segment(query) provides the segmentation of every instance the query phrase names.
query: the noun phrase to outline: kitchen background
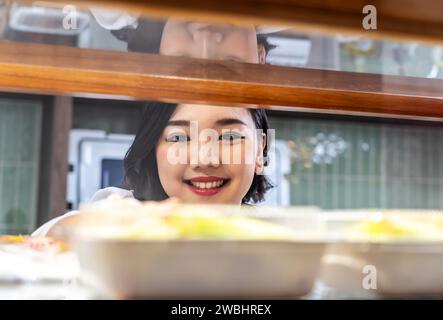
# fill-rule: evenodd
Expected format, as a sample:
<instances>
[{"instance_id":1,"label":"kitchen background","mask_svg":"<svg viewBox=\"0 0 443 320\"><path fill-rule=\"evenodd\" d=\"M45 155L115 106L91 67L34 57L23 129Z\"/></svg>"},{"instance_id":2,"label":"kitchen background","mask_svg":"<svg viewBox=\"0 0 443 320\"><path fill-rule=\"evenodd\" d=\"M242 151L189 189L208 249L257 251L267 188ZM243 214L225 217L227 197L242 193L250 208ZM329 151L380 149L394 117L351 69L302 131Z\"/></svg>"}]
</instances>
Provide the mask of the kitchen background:
<instances>
[{"instance_id":1,"label":"kitchen background","mask_svg":"<svg viewBox=\"0 0 443 320\"><path fill-rule=\"evenodd\" d=\"M276 171L271 173L277 188L270 194L267 205L317 206L326 209L353 208L443 208L443 126L440 122L390 119L272 111L269 115L272 128L276 129L278 163ZM47 97L8 93L2 93L0 97L0 233L30 233L37 227L40 169L45 141L43 137L43 116ZM268 41L278 47L269 53L267 63L295 67L302 67L432 78L443 78L443 48L413 44L373 41L346 37L327 38L282 31L270 35ZM70 169L67 185L66 210L75 208L90 195L90 191L103 186L117 184L121 173L121 157L137 128L144 102L85 98L74 98L69 160L66 164ZM90 14L86 13L76 34L49 33L47 26L32 25L33 20L37 23L44 19L29 19L31 15L45 14L57 21L58 10L42 12L32 7L12 7L0 4L0 40L28 41L112 50L126 50L126 43L118 40L95 22Z\"/></svg>"}]
</instances>

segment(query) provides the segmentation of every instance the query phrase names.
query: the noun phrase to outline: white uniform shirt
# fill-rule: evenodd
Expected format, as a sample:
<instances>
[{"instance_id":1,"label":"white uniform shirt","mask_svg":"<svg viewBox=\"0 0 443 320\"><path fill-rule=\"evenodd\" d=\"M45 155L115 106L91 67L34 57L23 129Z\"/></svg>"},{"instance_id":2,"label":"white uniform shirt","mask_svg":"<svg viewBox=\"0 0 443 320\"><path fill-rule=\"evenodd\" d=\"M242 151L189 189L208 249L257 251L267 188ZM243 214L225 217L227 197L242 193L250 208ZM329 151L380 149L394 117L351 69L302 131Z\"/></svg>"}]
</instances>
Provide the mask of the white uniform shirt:
<instances>
[{"instance_id":1,"label":"white uniform shirt","mask_svg":"<svg viewBox=\"0 0 443 320\"><path fill-rule=\"evenodd\" d=\"M89 202L90 203L105 199L112 195L116 195L120 196L124 198L134 198L132 191L114 187L107 187L109 188L102 189L96 192ZM64 219L70 216L75 215L79 213L79 211L71 211L65 214L51 220L46 223L33 232L31 236L42 237L46 236L49 231L55 224Z\"/></svg>"}]
</instances>

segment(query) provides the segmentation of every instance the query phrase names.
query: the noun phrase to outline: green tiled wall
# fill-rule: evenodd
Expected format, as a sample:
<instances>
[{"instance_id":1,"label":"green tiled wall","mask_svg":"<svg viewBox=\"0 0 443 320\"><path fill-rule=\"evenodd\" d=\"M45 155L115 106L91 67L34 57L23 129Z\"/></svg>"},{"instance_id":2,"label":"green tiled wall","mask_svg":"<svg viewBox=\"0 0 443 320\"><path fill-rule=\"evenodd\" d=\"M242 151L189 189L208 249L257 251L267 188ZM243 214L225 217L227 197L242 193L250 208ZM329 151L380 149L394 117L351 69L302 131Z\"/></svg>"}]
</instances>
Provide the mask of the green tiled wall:
<instances>
[{"instance_id":1,"label":"green tiled wall","mask_svg":"<svg viewBox=\"0 0 443 320\"><path fill-rule=\"evenodd\" d=\"M290 141L290 145L297 145L292 150L304 150L305 157L300 157L300 152L291 158L291 173L286 178L290 183L292 205L314 205L327 209L358 208L443 208L443 128L433 127L368 123L358 123L324 120L270 118L271 127L276 129L276 138ZM311 144L319 134L325 137L334 137L347 143L345 151L333 158L330 163L309 161L313 158L315 144Z\"/></svg>"},{"instance_id":2,"label":"green tiled wall","mask_svg":"<svg viewBox=\"0 0 443 320\"><path fill-rule=\"evenodd\" d=\"M37 199L37 190L39 159L42 105L38 102L33 102L26 100L0 98L0 233L7 233L14 234L31 232L35 228Z\"/></svg>"}]
</instances>

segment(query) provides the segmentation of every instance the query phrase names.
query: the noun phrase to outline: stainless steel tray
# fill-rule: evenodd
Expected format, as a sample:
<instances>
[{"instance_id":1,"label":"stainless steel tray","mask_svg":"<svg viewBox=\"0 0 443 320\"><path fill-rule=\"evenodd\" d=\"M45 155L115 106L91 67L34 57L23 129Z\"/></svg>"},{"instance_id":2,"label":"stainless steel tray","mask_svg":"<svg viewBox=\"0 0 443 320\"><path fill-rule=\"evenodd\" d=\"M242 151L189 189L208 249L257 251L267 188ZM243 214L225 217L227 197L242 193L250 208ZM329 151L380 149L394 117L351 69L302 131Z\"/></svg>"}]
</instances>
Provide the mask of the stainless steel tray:
<instances>
[{"instance_id":1,"label":"stainless steel tray","mask_svg":"<svg viewBox=\"0 0 443 320\"><path fill-rule=\"evenodd\" d=\"M107 213L108 204L89 207L75 223L71 223L71 242L78 256L82 271L82 281L95 288L105 296L113 298L268 298L299 297L308 294L313 286L319 271L325 243L317 240L321 230L315 211L294 209L254 208L245 210L230 206L202 206L158 207L154 205L139 208L137 202L121 207L113 206L112 213ZM143 236L143 230L149 229L149 217L159 212L166 215L178 211L192 214L215 210L227 217L239 214L285 227L272 234L256 232L255 227L260 228L260 224L249 230L250 234L244 238L238 231L227 237L217 233L205 238L176 238L163 237L156 233L153 239ZM124 236L124 226L137 231L132 233L136 238ZM289 237L283 234L285 230L292 230ZM143 221L136 227L132 226L134 221Z\"/></svg>"},{"instance_id":2,"label":"stainless steel tray","mask_svg":"<svg viewBox=\"0 0 443 320\"><path fill-rule=\"evenodd\" d=\"M275 241L163 241L156 242L142 241L116 241L104 240L98 241L78 240L75 247L83 270L83 281L91 285L107 296L114 298L275 298L304 296L309 293L317 276L324 247L324 244Z\"/></svg>"},{"instance_id":3,"label":"stainless steel tray","mask_svg":"<svg viewBox=\"0 0 443 320\"><path fill-rule=\"evenodd\" d=\"M357 224L381 213L364 211L330 212L325 219L330 240L323 257L319 280L323 285L345 292L351 292L355 294L370 294L381 297L400 297L443 296L443 228L441 235L437 227L431 233L429 222L441 224L443 220L441 213L432 211L426 211L384 210L383 215L398 222L399 226L410 228L410 233L406 232L400 236L390 238L383 234L369 235L352 233L347 232ZM367 281L369 274L374 281L369 286Z\"/></svg>"}]
</instances>

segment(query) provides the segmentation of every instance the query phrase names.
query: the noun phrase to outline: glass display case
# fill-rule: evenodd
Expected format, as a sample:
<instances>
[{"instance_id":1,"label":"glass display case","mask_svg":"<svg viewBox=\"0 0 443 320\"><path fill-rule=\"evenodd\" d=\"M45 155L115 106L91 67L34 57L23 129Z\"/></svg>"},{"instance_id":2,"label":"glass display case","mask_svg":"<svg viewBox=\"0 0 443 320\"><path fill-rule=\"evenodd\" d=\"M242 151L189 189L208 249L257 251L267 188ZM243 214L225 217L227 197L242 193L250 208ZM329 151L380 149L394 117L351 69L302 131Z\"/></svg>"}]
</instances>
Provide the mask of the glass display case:
<instances>
[{"instance_id":1,"label":"glass display case","mask_svg":"<svg viewBox=\"0 0 443 320\"><path fill-rule=\"evenodd\" d=\"M128 169L124 163L147 109L154 113L153 105L166 111L173 106L192 111L192 116L210 113L214 110L265 110L269 121L266 146L270 148L263 165L264 174L274 186L256 207L270 206L309 212L328 226L328 217L360 217L359 211L377 214L397 210L406 214L410 210L425 216L443 209L443 36L443 2L438 0L412 1L389 0L370 5L360 0L344 4L340 1L258 0L214 1L76 1L0 1L0 117L0 234L30 234L42 224L80 206L102 187L120 187ZM365 247L373 238L367 238L351 249L327 245L353 242L346 237L330 238L327 231L321 239L325 245L324 260L331 264L319 276L319 282L306 298L379 297L371 291L337 289L344 274L350 272L361 280L353 268L367 258L370 263L378 247ZM443 261L441 238L432 243L413 246L414 252L431 250L429 272L434 272ZM421 294L442 297L442 288ZM399 251L406 252L403 242Z\"/></svg>"}]
</instances>

